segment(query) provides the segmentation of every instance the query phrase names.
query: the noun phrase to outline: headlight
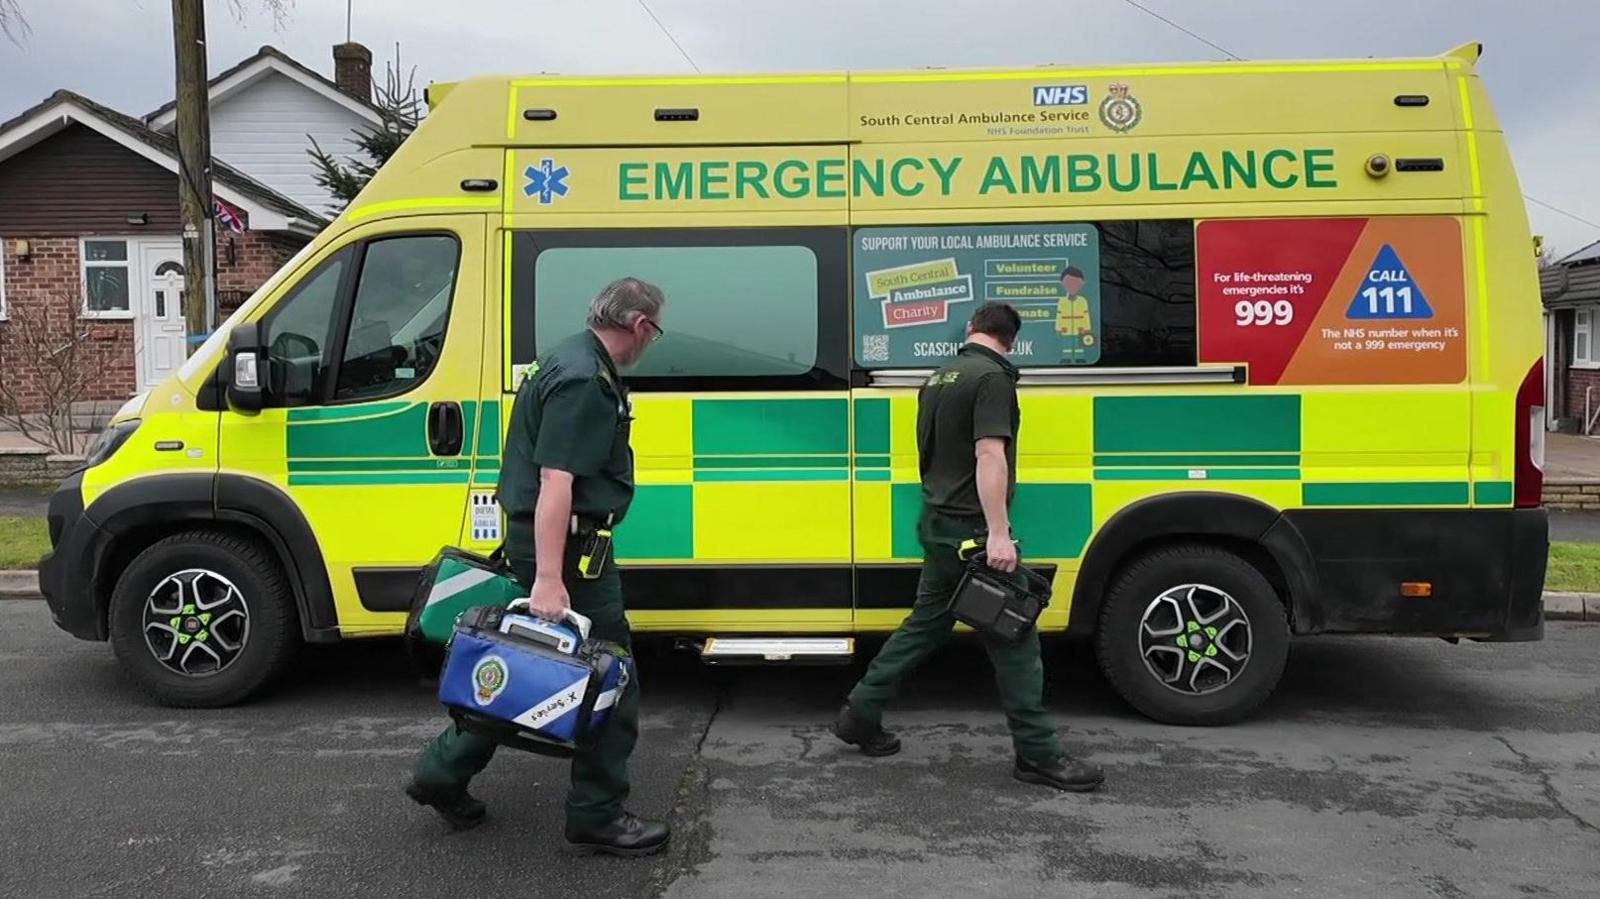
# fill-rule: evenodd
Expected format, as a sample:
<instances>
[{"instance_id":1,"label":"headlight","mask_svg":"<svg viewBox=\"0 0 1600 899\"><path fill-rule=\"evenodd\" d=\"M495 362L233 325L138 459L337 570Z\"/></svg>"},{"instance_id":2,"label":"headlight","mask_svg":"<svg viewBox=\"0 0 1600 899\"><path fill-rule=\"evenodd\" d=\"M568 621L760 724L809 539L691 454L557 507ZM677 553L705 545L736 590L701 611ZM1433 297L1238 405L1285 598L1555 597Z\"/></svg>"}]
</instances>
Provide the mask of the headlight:
<instances>
[{"instance_id":1,"label":"headlight","mask_svg":"<svg viewBox=\"0 0 1600 899\"><path fill-rule=\"evenodd\" d=\"M86 452L86 466L92 467L102 463L111 458L114 454L131 436L140 424L140 419L132 419L110 425L103 429Z\"/></svg>"}]
</instances>

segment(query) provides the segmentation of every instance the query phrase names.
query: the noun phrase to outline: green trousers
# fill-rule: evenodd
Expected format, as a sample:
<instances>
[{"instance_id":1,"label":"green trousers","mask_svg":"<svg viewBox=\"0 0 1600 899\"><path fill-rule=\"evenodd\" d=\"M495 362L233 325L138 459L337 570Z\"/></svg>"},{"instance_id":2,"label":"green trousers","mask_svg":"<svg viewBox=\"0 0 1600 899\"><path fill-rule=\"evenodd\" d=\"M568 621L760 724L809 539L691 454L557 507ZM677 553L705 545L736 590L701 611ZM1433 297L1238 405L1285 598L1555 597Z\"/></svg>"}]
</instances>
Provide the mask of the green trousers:
<instances>
[{"instance_id":1,"label":"green trousers","mask_svg":"<svg viewBox=\"0 0 1600 899\"><path fill-rule=\"evenodd\" d=\"M632 681L604 724L591 740L581 744L572 760L566 808L567 822L582 828L607 824L621 815L629 790L627 764L638 737L639 680L636 667ZM445 788L462 788L489 763L498 745L489 739L460 730L453 723L423 748L414 770L418 782ZM624 612L625 605L618 571L609 565L600 578L591 581L569 576L565 581L573 610L592 619L590 637L614 642L631 652L631 634ZM513 564L520 580L531 584L533 567Z\"/></svg>"},{"instance_id":2,"label":"green trousers","mask_svg":"<svg viewBox=\"0 0 1600 899\"><path fill-rule=\"evenodd\" d=\"M905 678L951 635L955 620L947 608L966 567L956 552L961 541L975 535L983 523L925 513L919 528L925 557L912 611L882 648L847 698L858 717L869 724L880 724L885 704L895 696ZM1016 753L1029 761L1043 761L1063 754L1054 722L1043 707L1043 668L1037 629L1031 629L1016 643L985 637L981 638L991 663Z\"/></svg>"}]
</instances>

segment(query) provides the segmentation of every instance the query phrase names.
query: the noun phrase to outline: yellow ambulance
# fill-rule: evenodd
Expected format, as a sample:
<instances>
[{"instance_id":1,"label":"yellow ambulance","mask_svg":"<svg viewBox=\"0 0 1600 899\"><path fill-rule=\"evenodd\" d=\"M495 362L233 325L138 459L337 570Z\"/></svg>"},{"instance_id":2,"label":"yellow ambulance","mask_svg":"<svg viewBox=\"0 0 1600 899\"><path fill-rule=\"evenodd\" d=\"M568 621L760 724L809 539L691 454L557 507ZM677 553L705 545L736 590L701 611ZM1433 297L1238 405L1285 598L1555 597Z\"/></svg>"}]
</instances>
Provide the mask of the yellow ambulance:
<instances>
[{"instance_id":1,"label":"yellow ambulance","mask_svg":"<svg viewBox=\"0 0 1600 899\"><path fill-rule=\"evenodd\" d=\"M399 633L419 570L446 544L487 553L502 539L495 491L510 398L542 348L582 327L586 303L606 281L633 274L664 287L667 335L631 374L638 496L616 539L635 628L702 641L709 659L847 656L854 635L889 632L907 612L917 575L919 490L913 423L918 386L958 348L969 313L986 300L1009 301L1021 312L1019 482L1012 517L1026 559L1054 579L1043 632L1091 634L1107 678L1136 709L1163 722L1221 723L1250 714L1280 679L1291 634L1384 633L1515 642L1540 638L1548 526L1540 504L1543 422L1541 331L1532 241L1511 159L1467 45L1438 58L756 75L483 77L429 87L429 116L348 210L236 312L167 382L128 403L52 501L42 585L59 626L84 639L109 640L131 676L165 703L214 706L247 698L287 666L298 644Z\"/></svg>"}]
</instances>

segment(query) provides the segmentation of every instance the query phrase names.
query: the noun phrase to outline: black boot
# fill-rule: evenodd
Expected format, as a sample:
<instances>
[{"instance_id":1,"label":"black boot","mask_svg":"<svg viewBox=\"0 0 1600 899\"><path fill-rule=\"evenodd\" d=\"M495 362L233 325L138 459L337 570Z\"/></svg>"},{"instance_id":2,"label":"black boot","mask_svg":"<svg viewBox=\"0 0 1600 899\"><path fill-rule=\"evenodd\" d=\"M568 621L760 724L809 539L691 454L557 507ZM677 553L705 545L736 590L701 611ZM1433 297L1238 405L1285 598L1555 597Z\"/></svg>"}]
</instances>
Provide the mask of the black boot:
<instances>
[{"instance_id":1,"label":"black boot","mask_svg":"<svg viewBox=\"0 0 1600 899\"><path fill-rule=\"evenodd\" d=\"M841 709L831 730L836 737L847 744L857 746L861 753L870 757L881 757L897 753L901 747L900 740L890 733L883 730L880 725L869 725L858 717L847 702Z\"/></svg>"},{"instance_id":2,"label":"black boot","mask_svg":"<svg viewBox=\"0 0 1600 899\"><path fill-rule=\"evenodd\" d=\"M1059 790L1074 792L1092 792L1104 782L1104 773L1097 766L1063 755L1045 762L1031 762L1017 755L1013 775L1018 781L1052 787Z\"/></svg>"},{"instance_id":3,"label":"black boot","mask_svg":"<svg viewBox=\"0 0 1600 899\"><path fill-rule=\"evenodd\" d=\"M665 822L640 819L631 813L625 811L620 817L605 825L593 828L577 827L570 823L566 826L565 837L572 849L581 853L601 853L627 857L647 856L660 851L666 847L670 837L670 828Z\"/></svg>"},{"instance_id":4,"label":"black boot","mask_svg":"<svg viewBox=\"0 0 1600 899\"><path fill-rule=\"evenodd\" d=\"M413 779L405 788L406 795L419 804L430 807L454 829L463 830L474 828L486 819L486 805L472 796L464 789L450 789L431 786Z\"/></svg>"}]
</instances>

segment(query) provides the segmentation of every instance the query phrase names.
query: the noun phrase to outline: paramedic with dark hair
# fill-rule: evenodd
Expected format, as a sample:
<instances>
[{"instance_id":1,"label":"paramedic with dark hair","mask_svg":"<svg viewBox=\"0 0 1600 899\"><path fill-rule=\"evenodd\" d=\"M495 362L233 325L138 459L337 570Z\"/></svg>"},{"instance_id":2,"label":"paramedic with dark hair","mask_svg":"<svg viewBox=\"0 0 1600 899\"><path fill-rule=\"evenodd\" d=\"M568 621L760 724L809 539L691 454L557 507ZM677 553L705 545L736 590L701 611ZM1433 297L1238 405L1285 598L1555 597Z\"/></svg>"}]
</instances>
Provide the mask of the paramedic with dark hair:
<instances>
[{"instance_id":1,"label":"paramedic with dark hair","mask_svg":"<svg viewBox=\"0 0 1600 899\"><path fill-rule=\"evenodd\" d=\"M961 543L975 537L986 541L986 564L1002 572L1015 571L1019 557L1010 532L1008 507L1015 490L1017 437L1020 418L1016 387L1018 371L1007 358L1021 325L1018 313L1008 304L990 302L977 309L967 327L967 339L954 360L931 376L918 395L917 440L922 486L922 510L918 532L925 556L912 611L883 647L850 693L832 728L836 736L871 757L898 753L901 741L881 727L883 709L915 667L949 638L955 621L948 608L965 568L958 554ZM982 641L991 661L1015 749L1013 776L1020 781L1076 792L1094 791L1104 779L1099 768L1067 757L1043 702L1043 670L1037 629L1031 629L1015 644L986 636Z\"/></svg>"},{"instance_id":2,"label":"paramedic with dark hair","mask_svg":"<svg viewBox=\"0 0 1600 899\"><path fill-rule=\"evenodd\" d=\"M663 332L659 323L665 298L659 288L634 278L622 278L603 288L590 305L587 329L546 349L520 386L511 412L498 488L499 501L507 516L505 554L518 579L532 588L528 603L534 614L559 621L568 608L592 619L590 637L632 647L619 574L610 560L592 579L577 575L578 539L568 539L576 521L579 533L620 525L634 494L629 404L617 369L633 364ZM635 678L596 737L573 756L566 808L565 840L577 850L637 857L661 850L670 833L665 822L643 820L622 808L629 791L627 764L638 736L638 686ZM452 725L425 747L406 792L418 803L429 806L455 828L467 829L484 821L485 805L467 792L468 781L488 764L497 744Z\"/></svg>"}]
</instances>

